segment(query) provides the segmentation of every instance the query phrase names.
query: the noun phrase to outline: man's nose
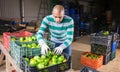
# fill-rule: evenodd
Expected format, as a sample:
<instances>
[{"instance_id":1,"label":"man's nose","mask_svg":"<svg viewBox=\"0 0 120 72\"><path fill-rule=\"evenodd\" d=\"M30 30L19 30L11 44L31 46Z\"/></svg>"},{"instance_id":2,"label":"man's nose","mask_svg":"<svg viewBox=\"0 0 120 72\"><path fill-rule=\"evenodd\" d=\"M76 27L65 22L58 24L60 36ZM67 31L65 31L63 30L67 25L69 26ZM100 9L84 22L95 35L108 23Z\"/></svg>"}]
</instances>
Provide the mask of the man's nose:
<instances>
[{"instance_id":1,"label":"man's nose","mask_svg":"<svg viewBox=\"0 0 120 72\"><path fill-rule=\"evenodd\" d=\"M61 20L58 18L57 21L58 22Z\"/></svg>"}]
</instances>

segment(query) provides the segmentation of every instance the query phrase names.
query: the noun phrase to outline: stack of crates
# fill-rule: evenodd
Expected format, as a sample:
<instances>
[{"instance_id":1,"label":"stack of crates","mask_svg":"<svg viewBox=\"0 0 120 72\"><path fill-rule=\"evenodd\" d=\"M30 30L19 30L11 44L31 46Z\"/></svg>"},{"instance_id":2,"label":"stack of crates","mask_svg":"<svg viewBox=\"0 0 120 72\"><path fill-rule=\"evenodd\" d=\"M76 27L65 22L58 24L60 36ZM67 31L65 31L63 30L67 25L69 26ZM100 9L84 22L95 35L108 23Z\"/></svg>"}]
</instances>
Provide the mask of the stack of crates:
<instances>
[{"instance_id":1,"label":"stack of crates","mask_svg":"<svg viewBox=\"0 0 120 72\"><path fill-rule=\"evenodd\" d=\"M117 43L117 39L116 35L118 34L114 33L110 33L109 35L105 35L94 33L92 33L90 37L91 49L91 53L98 54L102 54L104 56L103 61L104 66L105 65L111 60L115 58Z\"/></svg>"}]
</instances>

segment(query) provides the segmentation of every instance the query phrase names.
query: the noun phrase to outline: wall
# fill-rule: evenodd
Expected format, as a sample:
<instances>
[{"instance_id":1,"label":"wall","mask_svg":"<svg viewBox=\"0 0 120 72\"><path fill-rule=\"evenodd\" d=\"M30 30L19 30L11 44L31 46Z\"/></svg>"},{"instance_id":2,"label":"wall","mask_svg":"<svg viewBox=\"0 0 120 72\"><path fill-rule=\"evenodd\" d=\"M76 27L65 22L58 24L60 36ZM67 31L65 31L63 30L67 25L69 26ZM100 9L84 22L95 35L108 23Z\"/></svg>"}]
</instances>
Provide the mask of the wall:
<instances>
[{"instance_id":1,"label":"wall","mask_svg":"<svg viewBox=\"0 0 120 72\"><path fill-rule=\"evenodd\" d=\"M39 16L39 20L40 20L45 16L49 14L49 9L48 0L25 0L25 19L26 21L37 20L38 19L38 15ZM39 11L39 7L40 9L40 14ZM38 14L39 12L39 15Z\"/></svg>"},{"instance_id":2,"label":"wall","mask_svg":"<svg viewBox=\"0 0 120 72\"><path fill-rule=\"evenodd\" d=\"M19 18L20 16L19 2L19 0L0 0L0 17L11 18Z\"/></svg>"},{"instance_id":3,"label":"wall","mask_svg":"<svg viewBox=\"0 0 120 72\"><path fill-rule=\"evenodd\" d=\"M119 4L120 6L120 0L110 0L109 2L112 12L113 18L115 21L117 26L118 24L120 27L120 9Z\"/></svg>"},{"instance_id":4,"label":"wall","mask_svg":"<svg viewBox=\"0 0 120 72\"><path fill-rule=\"evenodd\" d=\"M25 21L30 21L39 19L36 17L38 17L39 7L40 9L39 20L40 20L45 16L49 14L49 3L48 5L49 1L50 0L23 0L26 2L24 3L25 5L24 9L25 7ZM20 0L0 0L0 18L20 18ZM41 4L41 9L40 7Z\"/></svg>"},{"instance_id":5,"label":"wall","mask_svg":"<svg viewBox=\"0 0 120 72\"><path fill-rule=\"evenodd\" d=\"M90 10L89 9L89 5L88 7L89 3L86 1L79 1L79 4L84 6L84 12L89 12Z\"/></svg>"}]
</instances>

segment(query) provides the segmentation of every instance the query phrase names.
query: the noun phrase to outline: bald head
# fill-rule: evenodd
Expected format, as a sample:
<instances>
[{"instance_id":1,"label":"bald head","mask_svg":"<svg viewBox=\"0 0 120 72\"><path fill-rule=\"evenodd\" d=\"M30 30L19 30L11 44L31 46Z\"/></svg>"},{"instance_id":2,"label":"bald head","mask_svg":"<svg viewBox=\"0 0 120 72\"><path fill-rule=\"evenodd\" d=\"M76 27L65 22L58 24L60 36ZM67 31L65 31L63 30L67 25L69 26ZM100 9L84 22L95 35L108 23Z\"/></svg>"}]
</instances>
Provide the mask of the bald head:
<instances>
[{"instance_id":1,"label":"bald head","mask_svg":"<svg viewBox=\"0 0 120 72\"><path fill-rule=\"evenodd\" d=\"M55 13L64 14L64 7L61 5L57 5L55 6L54 7L52 13Z\"/></svg>"},{"instance_id":2,"label":"bald head","mask_svg":"<svg viewBox=\"0 0 120 72\"><path fill-rule=\"evenodd\" d=\"M54 15L54 21L55 19L56 23L60 23L63 19L64 15L64 7L61 5L57 5L55 6L54 7L52 13L53 17Z\"/></svg>"}]
</instances>

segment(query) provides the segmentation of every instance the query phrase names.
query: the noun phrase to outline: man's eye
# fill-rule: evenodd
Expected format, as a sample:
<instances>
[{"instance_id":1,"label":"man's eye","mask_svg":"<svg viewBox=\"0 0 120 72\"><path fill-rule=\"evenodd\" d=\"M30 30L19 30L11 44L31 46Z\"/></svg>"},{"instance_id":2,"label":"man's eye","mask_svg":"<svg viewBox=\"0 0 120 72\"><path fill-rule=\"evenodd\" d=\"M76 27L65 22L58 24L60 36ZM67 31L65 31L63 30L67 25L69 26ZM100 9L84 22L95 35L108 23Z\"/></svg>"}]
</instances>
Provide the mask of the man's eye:
<instances>
[{"instance_id":1,"label":"man's eye","mask_svg":"<svg viewBox=\"0 0 120 72\"><path fill-rule=\"evenodd\" d=\"M54 17L57 18L57 16Z\"/></svg>"},{"instance_id":2,"label":"man's eye","mask_svg":"<svg viewBox=\"0 0 120 72\"><path fill-rule=\"evenodd\" d=\"M60 16L59 18L61 18Z\"/></svg>"},{"instance_id":3,"label":"man's eye","mask_svg":"<svg viewBox=\"0 0 120 72\"><path fill-rule=\"evenodd\" d=\"M53 16L56 18L60 18L62 17Z\"/></svg>"}]
</instances>

